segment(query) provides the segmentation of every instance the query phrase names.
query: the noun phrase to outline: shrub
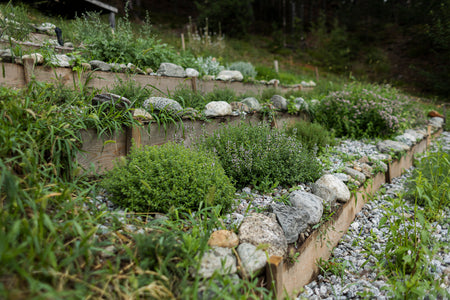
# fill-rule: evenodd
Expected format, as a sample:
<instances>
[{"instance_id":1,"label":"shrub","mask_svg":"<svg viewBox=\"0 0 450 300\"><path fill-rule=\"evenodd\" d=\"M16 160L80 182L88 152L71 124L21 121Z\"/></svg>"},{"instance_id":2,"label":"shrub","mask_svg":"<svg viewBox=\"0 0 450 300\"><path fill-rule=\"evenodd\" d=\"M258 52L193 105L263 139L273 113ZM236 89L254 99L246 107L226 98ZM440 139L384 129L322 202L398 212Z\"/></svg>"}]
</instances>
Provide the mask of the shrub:
<instances>
[{"instance_id":1,"label":"shrub","mask_svg":"<svg viewBox=\"0 0 450 300\"><path fill-rule=\"evenodd\" d=\"M245 78L251 77L254 78L256 77L257 73L255 69L251 63L247 62L239 61L240 62L235 62L228 66L229 71L230 70L233 70L240 71Z\"/></svg>"},{"instance_id":2,"label":"shrub","mask_svg":"<svg viewBox=\"0 0 450 300\"><path fill-rule=\"evenodd\" d=\"M170 143L159 147L145 147L141 149L134 148L125 162L117 164L104 178L102 185L112 196L111 200L118 205L140 212L159 212L166 213L173 207L178 210L184 211L192 209L198 209L201 203L205 206L221 205L225 211L230 208L234 193L234 188L218 161L211 155L206 153L193 151L177 144Z\"/></svg>"},{"instance_id":3,"label":"shrub","mask_svg":"<svg viewBox=\"0 0 450 300\"><path fill-rule=\"evenodd\" d=\"M315 181L321 174L321 166L312 153L303 147L299 141L276 129L271 129L267 123L254 126L242 124L238 126L228 126L222 128L209 137L203 136L198 143L198 147L217 154L227 175L233 178L236 182L237 187L241 188L251 184L263 190L267 190L278 184L283 184L291 185L301 182Z\"/></svg>"},{"instance_id":4,"label":"shrub","mask_svg":"<svg viewBox=\"0 0 450 300\"><path fill-rule=\"evenodd\" d=\"M199 57L195 60L195 64L199 69L200 72L205 75L216 75L223 70L224 70L224 66L220 65L219 61L216 60L216 58L209 56L210 57L202 58L204 57Z\"/></svg>"},{"instance_id":5,"label":"shrub","mask_svg":"<svg viewBox=\"0 0 450 300\"><path fill-rule=\"evenodd\" d=\"M400 94L394 89L388 87L378 86L372 86L368 89L361 85L356 84L348 87L343 91L332 92L321 101L314 111L315 119L317 121L329 129L333 129L337 136L347 136L356 138L367 137L384 137L392 134L399 130L408 126L406 116L411 124L416 121L416 116L409 106L407 97Z\"/></svg>"},{"instance_id":6,"label":"shrub","mask_svg":"<svg viewBox=\"0 0 450 300\"><path fill-rule=\"evenodd\" d=\"M302 144L304 146L310 150L317 150L321 152L325 149L327 145L331 146L335 144L334 134L326 129L321 125L317 123L312 123L302 120L288 126L286 132L289 135L294 137L299 140Z\"/></svg>"}]
</instances>

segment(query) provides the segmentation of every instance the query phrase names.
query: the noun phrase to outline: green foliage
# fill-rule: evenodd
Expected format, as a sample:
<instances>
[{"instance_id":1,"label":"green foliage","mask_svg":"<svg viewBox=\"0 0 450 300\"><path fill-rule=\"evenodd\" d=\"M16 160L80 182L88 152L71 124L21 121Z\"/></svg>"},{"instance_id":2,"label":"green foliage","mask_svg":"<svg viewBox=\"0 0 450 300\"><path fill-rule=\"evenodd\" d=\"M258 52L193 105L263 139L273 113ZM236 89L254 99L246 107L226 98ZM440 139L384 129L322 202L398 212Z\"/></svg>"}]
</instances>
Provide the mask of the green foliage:
<instances>
[{"instance_id":1,"label":"green foliage","mask_svg":"<svg viewBox=\"0 0 450 300\"><path fill-rule=\"evenodd\" d=\"M181 89L177 89L172 95L173 99L180 103L184 108L190 107L199 110L204 110L206 103L207 105L207 101L204 96L200 93L199 92L195 93L190 89L185 88Z\"/></svg>"},{"instance_id":2,"label":"green foliage","mask_svg":"<svg viewBox=\"0 0 450 300\"><path fill-rule=\"evenodd\" d=\"M432 217L436 217L440 215L440 212L450 207L450 152L442 149L439 151L430 153L426 156L419 160L409 181L407 197L424 207L428 216Z\"/></svg>"},{"instance_id":3,"label":"green foliage","mask_svg":"<svg viewBox=\"0 0 450 300\"><path fill-rule=\"evenodd\" d=\"M232 36L241 36L246 34L248 28L251 23L253 12L251 4L254 0L247 0L243 1L235 0L226 0L222 1L195 1L199 13L198 20L209 20L210 28L213 31L218 32L222 31Z\"/></svg>"},{"instance_id":4,"label":"green foliage","mask_svg":"<svg viewBox=\"0 0 450 300\"><path fill-rule=\"evenodd\" d=\"M237 97L235 92L234 90L229 88L224 88L226 89L215 89L211 92L206 94L205 97L206 103L208 103L214 101L224 101L229 103L237 101Z\"/></svg>"},{"instance_id":5,"label":"green foliage","mask_svg":"<svg viewBox=\"0 0 450 300\"><path fill-rule=\"evenodd\" d=\"M301 142L303 146L311 150L317 150L319 153L324 152L327 146L332 146L336 144L333 133L329 131L321 125L317 123L313 123L301 120L289 125L286 130L286 133L291 136L293 136Z\"/></svg>"},{"instance_id":6,"label":"green foliage","mask_svg":"<svg viewBox=\"0 0 450 300\"><path fill-rule=\"evenodd\" d=\"M145 86L143 87L138 83L133 80L129 80L125 81L119 78L118 82L110 89L110 92L119 95L128 99L132 102L134 107L142 107L143 102L147 99L152 96L154 90L150 87Z\"/></svg>"},{"instance_id":7,"label":"green foliage","mask_svg":"<svg viewBox=\"0 0 450 300\"><path fill-rule=\"evenodd\" d=\"M331 71L341 71L349 69L351 59L354 58L354 45L351 44L351 40L348 33L345 28L340 25L337 19L335 19L333 26L330 32L328 32L325 22L325 18L323 15L314 26L311 33L314 39L313 42L313 51L310 51L310 55L316 59L317 63L327 68Z\"/></svg>"},{"instance_id":8,"label":"green foliage","mask_svg":"<svg viewBox=\"0 0 450 300\"><path fill-rule=\"evenodd\" d=\"M400 93L396 90L388 86L366 86L359 84L352 84L342 91L332 92L320 102L320 104L313 110L314 114L315 120L329 129L333 129L338 137L347 136L356 138L367 137L386 137L404 128L410 127L420 122L425 118L418 105L414 105L410 98Z\"/></svg>"},{"instance_id":9,"label":"green foliage","mask_svg":"<svg viewBox=\"0 0 450 300\"><path fill-rule=\"evenodd\" d=\"M174 49L154 38L151 32L151 27L148 22L142 26L141 30L142 36L137 36L133 33L131 25L127 17L117 19L116 26L114 33L106 22L102 22L98 14L89 12L84 17L75 19L74 27L76 31L74 36L78 42L82 42L86 48L83 52L88 59L102 60L107 62L126 63L130 62L142 67L150 67L157 70L162 62L170 62L185 66L193 63L193 57L189 55L189 52L185 52L185 56L178 55Z\"/></svg>"},{"instance_id":10,"label":"green foliage","mask_svg":"<svg viewBox=\"0 0 450 300\"><path fill-rule=\"evenodd\" d=\"M104 178L102 185L112 196L111 200L121 206L137 212L167 212L172 208L182 211L199 208L202 203L207 207L221 205L225 212L229 209L233 199L234 189L217 160L208 154L187 149L183 146L169 143L159 147L146 147L142 149L134 148L125 162L119 162ZM211 191L215 197L206 198Z\"/></svg>"},{"instance_id":11,"label":"green foliage","mask_svg":"<svg viewBox=\"0 0 450 300\"><path fill-rule=\"evenodd\" d=\"M327 260L325 260L321 258L316 262L319 267L320 272L324 275L327 273L331 273L333 275L343 278L345 274L347 269L350 267L347 263L346 261L342 262L339 262L337 258L332 257L331 259Z\"/></svg>"},{"instance_id":12,"label":"green foliage","mask_svg":"<svg viewBox=\"0 0 450 300\"><path fill-rule=\"evenodd\" d=\"M440 281L429 271L431 267L430 259L438 249L432 238L433 227L416 204L414 207L413 217L408 220L407 213L407 208L401 194L399 198L391 199L391 204L385 208L385 213L380 222L379 226L380 230L387 233L383 236L387 240L386 245L381 251L375 252L369 245L370 241L367 238L367 243L366 250L377 259L377 268L383 276L387 276L389 282L392 286L392 297L397 299L412 298L420 298L428 295L431 290L434 296L441 295L446 292L440 286ZM372 240L378 238L373 234Z\"/></svg>"},{"instance_id":13,"label":"green foliage","mask_svg":"<svg viewBox=\"0 0 450 300\"><path fill-rule=\"evenodd\" d=\"M261 95L261 102L266 103L264 102L269 102L272 97L279 94L279 91L277 89L273 88L265 88L267 89L263 89Z\"/></svg>"},{"instance_id":14,"label":"green foliage","mask_svg":"<svg viewBox=\"0 0 450 300\"><path fill-rule=\"evenodd\" d=\"M28 38L29 34L34 31L33 30L29 23L29 18L26 7L21 4L13 4L13 0L8 2L9 3L0 5L0 38L6 39L13 38L16 40L22 41Z\"/></svg>"},{"instance_id":15,"label":"green foliage","mask_svg":"<svg viewBox=\"0 0 450 300\"><path fill-rule=\"evenodd\" d=\"M244 77L244 78L248 78L250 77L255 78L257 74L256 70L255 69L252 64L248 62L238 61L239 62L235 62L229 65L227 69L232 70L240 71Z\"/></svg>"},{"instance_id":16,"label":"green foliage","mask_svg":"<svg viewBox=\"0 0 450 300\"><path fill-rule=\"evenodd\" d=\"M212 75L214 76L221 72L224 68L216 58L210 56L205 58L203 57L199 57L195 60L195 64L199 69L200 73L204 75Z\"/></svg>"},{"instance_id":17,"label":"green foliage","mask_svg":"<svg viewBox=\"0 0 450 300\"><path fill-rule=\"evenodd\" d=\"M286 185L293 185L299 182L308 182L313 181L320 177L322 171L321 166L313 154L303 147L299 141L275 129L271 129L269 125L263 124L256 126L242 124L238 126L228 126L220 129L210 136L203 136L198 143L198 147L217 154L227 175L234 179L238 188L244 187L250 184L256 186L264 191L277 184Z\"/></svg>"}]
</instances>

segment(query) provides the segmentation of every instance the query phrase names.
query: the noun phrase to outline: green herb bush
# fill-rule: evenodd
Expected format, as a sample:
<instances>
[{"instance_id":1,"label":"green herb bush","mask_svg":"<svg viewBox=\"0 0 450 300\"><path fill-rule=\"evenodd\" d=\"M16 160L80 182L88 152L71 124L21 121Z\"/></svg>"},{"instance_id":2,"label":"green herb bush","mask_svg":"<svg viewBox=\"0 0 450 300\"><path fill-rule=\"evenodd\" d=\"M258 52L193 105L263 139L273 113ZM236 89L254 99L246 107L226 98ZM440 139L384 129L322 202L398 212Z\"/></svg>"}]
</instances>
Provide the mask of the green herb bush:
<instances>
[{"instance_id":1,"label":"green herb bush","mask_svg":"<svg viewBox=\"0 0 450 300\"><path fill-rule=\"evenodd\" d=\"M213 156L201 151L194 151L177 144L169 143L160 147L148 146L141 149L134 148L124 162L116 164L112 170L108 172L102 182L102 186L112 195L111 199L114 203L138 212L159 212L166 213L173 207L178 210L184 211L192 209L198 209L202 202L205 207L221 205L225 211L229 209L232 203L235 190L217 159Z\"/></svg>"},{"instance_id":2,"label":"green herb bush","mask_svg":"<svg viewBox=\"0 0 450 300\"><path fill-rule=\"evenodd\" d=\"M289 125L286 129L287 134L294 137L300 141L305 147L311 150L317 149L319 153L320 152L324 151L327 146L332 146L336 144L333 133L329 131L324 127L321 124L309 122L302 120Z\"/></svg>"},{"instance_id":3,"label":"green herb bush","mask_svg":"<svg viewBox=\"0 0 450 300\"><path fill-rule=\"evenodd\" d=\"M255 69L252 64L248 62L239 61L231 64L228 67L229 70L233 70L240 71L244 77L244 78L248 78L250 77L255 78L257 74L256 70Z\"/></svg>"},{"instance_id":4,"label":"green herb bush","mask_svg":"<svg viewBox=\"0 0 450 300\"><path fill-rule=\"evenodd\" d=\"M333 129L337 136L346 136L355 138L368 137L387 137L406 127L410 127L418 122L422 117L423 113L416 107L409 103L413 101L389 86L364 85L360 84L354 84L347 86L344 90L329 93L314 110L314 114L315 120L329 129Z\"/></svg>"},{"instance_id":5,"label":"green herb bush","mask_svg":"<svg viewBox=\"0 0 450 300\"><path fill-rule=\"evenodd\" d=\"M254 126L243 124L239 126L226 126L216 131L210 136L203 136L198 143L198 147L217 154L227 175L234 179L237 187L241 188L251 184L263 190L267 190L277 184L288 185L293 185L299 182L306 182L313 181L320 177L322 168L315 155L302 146L301 142L276 129L271 129L267 123Z\"/></svg>"}]
</instances>

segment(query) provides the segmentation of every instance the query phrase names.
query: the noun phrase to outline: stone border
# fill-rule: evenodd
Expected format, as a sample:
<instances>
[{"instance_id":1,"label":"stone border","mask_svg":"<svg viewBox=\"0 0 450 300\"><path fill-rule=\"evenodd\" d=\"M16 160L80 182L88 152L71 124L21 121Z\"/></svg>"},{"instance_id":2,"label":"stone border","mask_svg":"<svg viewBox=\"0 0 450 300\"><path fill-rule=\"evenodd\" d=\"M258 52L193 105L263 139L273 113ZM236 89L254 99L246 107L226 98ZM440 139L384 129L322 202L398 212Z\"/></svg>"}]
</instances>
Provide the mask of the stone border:
<instances>
[{"instance_id":1,"label":"stone border","mask_svg":"<svg viewBox=\"0 0 450 300\"><path fill-rule=\"evenodd\" d=\"M420 141L414 145L399 159L395 159L389 162L388 169L385 173L381 172L377 173L374 177L368 180L369 184L363 185L352 195L350 200L341 206L338 211L333 217L333 219L324 224L310 235L301 246L298 252L299 254L294 264L290 264L281 257L277 256L271 256L266 267L266 280L268 287L273 290L276 299L283 299L297 296L300 292L302 287L312 281L319 274L319 268L316 263L319 259L327 260L331 255L332 250L338 243L347 230L357 214L371 197L384 183L388 182L393 178L400 176L404 170L410 168L413 164L414 154L425 152L431 140L437 137L443 132L442 127L431 134L429 125L427 135Z\"/></svg>"}]
</instances>

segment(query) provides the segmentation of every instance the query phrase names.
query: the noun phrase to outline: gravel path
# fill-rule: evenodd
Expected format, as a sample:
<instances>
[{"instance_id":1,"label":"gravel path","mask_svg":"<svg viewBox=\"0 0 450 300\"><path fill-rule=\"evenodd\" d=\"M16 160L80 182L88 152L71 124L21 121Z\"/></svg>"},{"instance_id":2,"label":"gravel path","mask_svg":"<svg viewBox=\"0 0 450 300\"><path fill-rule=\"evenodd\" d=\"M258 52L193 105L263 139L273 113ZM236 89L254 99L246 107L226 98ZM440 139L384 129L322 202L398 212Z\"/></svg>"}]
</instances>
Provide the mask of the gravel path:
<instances>
[{"instance_id":1,"label":"gravel path","mask_svg":"<svg viewBox=\"0 0 450 300\"><path fill-rule=\"evenodd\" d=\"M395 197L399 191L404 191L406 179L411 175L412 167L400 177L394 179L392 184L385 184L386 193L375 198L363 207L362 211L358 214L339 244L333 251L331 261L343 266L341 273L336 275L328 272L323 275L319 275L317 279L304 287L304 292L296 299L363 299L367 298L382 299L390 299L391 295L385 277L377 275L375 267L376 258L365 253L364 241L373 239L369 247L377 253L381 253L385 246L387 241L384 237L388 230L379 227L381 218L385 215L386 208L392 205L390 197ZM447 208L445 221L431 225L436 229L432 234L434 239L446 245L443 251L437 253L434 257L430 258L432 267L428 270L436 279L444 277L444 283L440 286L445 288L450 293L450 215L450 210ZM450 133L444 132L438 139L444 149L450 150ZM413 205L406 203L407 208L406 213L411 215L415 212Z\"/></svg>"}]
</instances>

